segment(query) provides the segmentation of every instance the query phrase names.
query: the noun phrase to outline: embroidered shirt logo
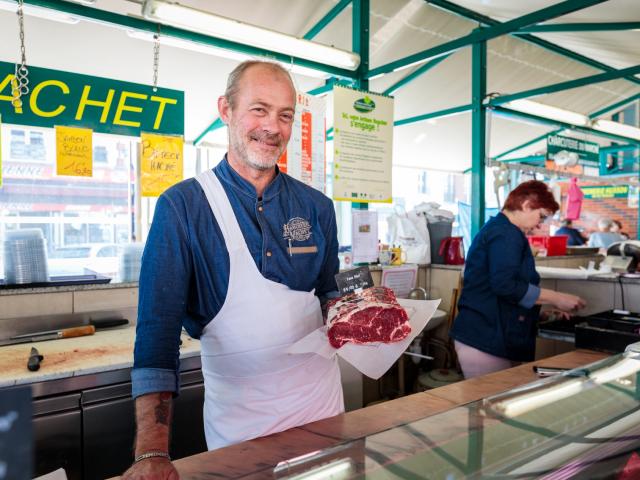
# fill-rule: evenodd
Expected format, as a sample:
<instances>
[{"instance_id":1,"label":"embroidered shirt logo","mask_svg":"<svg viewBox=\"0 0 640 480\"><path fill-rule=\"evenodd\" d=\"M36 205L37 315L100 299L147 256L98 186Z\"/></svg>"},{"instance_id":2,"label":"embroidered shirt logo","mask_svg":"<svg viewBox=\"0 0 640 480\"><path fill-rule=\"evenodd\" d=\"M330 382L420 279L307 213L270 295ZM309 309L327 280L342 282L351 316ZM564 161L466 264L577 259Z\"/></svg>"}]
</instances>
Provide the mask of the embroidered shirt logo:
<instances>
[{"instance_id":1,"label":"embroidered shirt logo","mask_svg":"<svg viewBox=\"0 0 640 480\"><path fill-rule=\"evenodd\" d=\"M287 222L283 227L283 234L284 238L290 242L293 240L298 241L303 241L309 239L311 235L311 226L308 221L302 218L298 217L294 217Z\"/></svg>"}]
</instances>

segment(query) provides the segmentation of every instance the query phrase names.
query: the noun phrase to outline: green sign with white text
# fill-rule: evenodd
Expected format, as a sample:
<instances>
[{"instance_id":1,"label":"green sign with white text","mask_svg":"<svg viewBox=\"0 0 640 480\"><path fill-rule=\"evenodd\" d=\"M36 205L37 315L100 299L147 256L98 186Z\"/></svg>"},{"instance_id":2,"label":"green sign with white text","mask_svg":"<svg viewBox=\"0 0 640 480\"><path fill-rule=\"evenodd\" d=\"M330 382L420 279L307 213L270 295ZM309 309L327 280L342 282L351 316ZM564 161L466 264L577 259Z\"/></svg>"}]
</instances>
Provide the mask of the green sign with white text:
<instances>
[{"instance_id":1,"label":"green sign with white text","mask_svg":"<svg viewBox=\"0 0 640 480\"><path fill-rule=\"evenodd\" d=\"M593 167L599 167L599 144L560 135L549 135L547 138L547 158L561 165L563 160L567 162L572 156L576 156L574 164Z\"/></svg>"},{"instance_id":2,"label":"green sign with white text","mask_svg":"<svg viewBox=\"0 0 640 480\"><path fill-rule=\"evenodd\" d=\"M151 86L80 74L29 66L29 93L21 98L21 105L15 106L12 95L12 84L14 80L15 64L0 61L0 113L4 123L44 127L69 126L89 128L96 132L133 136L139 136L141 132L169 135L184 135L184 91L159 88L155 92Z\"/></svg>"}]
</instances>

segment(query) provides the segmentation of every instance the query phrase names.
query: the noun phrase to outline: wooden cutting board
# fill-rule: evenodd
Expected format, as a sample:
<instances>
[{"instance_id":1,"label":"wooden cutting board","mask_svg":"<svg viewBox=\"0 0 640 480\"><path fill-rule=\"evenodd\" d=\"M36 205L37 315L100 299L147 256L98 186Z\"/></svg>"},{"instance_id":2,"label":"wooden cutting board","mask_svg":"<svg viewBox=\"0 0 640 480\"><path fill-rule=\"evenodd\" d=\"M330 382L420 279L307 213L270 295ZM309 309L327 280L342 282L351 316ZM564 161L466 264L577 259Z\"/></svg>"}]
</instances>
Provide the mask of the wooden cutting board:
<instances>
[{"instance_id":1,"label":"wooden cutting board","mask_svg":"<svg viewBox=\"0 0 640 480\"><path fill-rule=\"evenodd\" d=\"M133 348L135 337L135 326L99 331L93 335L73 338L20 344L0 347L0 387L31 383L74 376L132 367L133 363ZM181 358L200 355L200 342L182 334ZM32 372L27 369L27 362L32 347L35 347L44 358L38 371Z\"/></svg>"}]
</instances>

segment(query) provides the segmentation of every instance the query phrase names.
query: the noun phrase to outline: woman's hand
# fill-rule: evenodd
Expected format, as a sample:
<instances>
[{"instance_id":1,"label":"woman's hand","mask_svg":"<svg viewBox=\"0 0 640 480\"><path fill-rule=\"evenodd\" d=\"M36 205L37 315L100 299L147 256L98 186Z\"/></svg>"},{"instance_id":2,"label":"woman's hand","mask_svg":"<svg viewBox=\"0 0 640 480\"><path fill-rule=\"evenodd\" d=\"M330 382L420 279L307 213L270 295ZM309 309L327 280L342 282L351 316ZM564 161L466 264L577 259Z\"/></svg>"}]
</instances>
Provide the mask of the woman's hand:
<instances>
[{"instance_id":1,"label":"woman's hand","mask_svg":"<svg viewBox=\"0 0 640 480\"><path fill-rule=\"evenodd\" d=\"M549 304L561 311L571 314L576 312L586 306L585 300L578 296L554 291L547 289L541 289L540 295L536 304Z\"/></svg>"}]
</instances>

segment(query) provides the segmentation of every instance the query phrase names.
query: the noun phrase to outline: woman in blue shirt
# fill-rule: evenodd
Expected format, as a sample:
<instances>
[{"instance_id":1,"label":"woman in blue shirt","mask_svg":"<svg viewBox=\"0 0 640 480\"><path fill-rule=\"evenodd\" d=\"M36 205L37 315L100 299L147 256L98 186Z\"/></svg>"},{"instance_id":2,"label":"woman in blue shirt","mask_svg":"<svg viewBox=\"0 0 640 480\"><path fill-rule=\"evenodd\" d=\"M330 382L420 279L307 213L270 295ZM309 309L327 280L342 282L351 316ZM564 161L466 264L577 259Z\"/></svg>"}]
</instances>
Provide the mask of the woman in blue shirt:
<instances>
[{"instance_id":1,"label":"woman in blue shirt","mask_svg":"<svg viewBox=\"0 0 640 480\"><path fill-rule=\"evenodd\" d=\"M523 183L510 193L501 212L486 223L472 242L466 262L463 287L458 305L459 311L450 334L455 341L455 347L465 378L471 378L514 366L520 362L533 360L540 305L549 304L562 312L567 316L585 306L584 300L577 296L539 288L540 278L535 269L535 263L525 234L537 227L549 216L558 210L559 206L545 184L536 180Z\"/></svg>"}]
</instances>

